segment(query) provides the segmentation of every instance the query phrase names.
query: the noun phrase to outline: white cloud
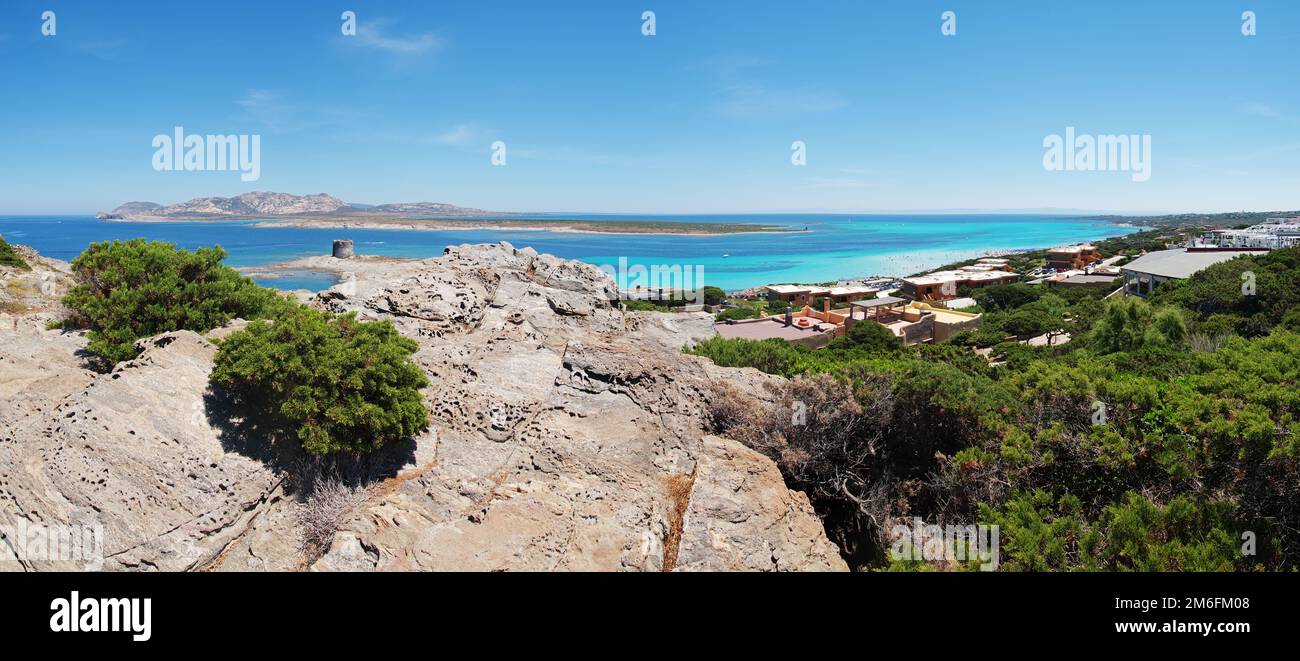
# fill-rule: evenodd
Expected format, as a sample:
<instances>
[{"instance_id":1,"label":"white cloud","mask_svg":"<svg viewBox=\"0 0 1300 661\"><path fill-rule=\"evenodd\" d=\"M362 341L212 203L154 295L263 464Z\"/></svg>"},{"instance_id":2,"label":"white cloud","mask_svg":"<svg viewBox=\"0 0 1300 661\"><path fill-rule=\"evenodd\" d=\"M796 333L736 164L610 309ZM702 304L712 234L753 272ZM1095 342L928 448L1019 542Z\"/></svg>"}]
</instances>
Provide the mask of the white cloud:
<instances>
[{"instance_id":1,"label":"white cloud","mask_svg":"<svg viewBox=\"0 0 1300 661\"><path fill-rule=\"evenodd\" d=\"M240 120L257 124L270 131L285 132L313 129L349 123L355 124L360 119L360 114L350 110L316 104L302 104L294 102L281 93L269 89L248 89L236 103L241 109Z\"/></svg>"},{"instance_id":2,"label":"white cloud","mask_svg":"<svg viewBox=\"0 0 1300 661\"><path fill-rule=\"evenodd\" d=\"M434 141L442 145L463 146L486 141L494 132L475 123L470 122L458 124L434 137Z\"/></svg>"},{"instance_id":3,"label":"white cloud","mask_svg":"<svg viewBox=\"0 0 1300 661\"><path fill-rule=\"evenodd\" d=\"M734 118L740 118L828 112L845 107L848 103L834 92L815 89L772 89L757 83L735 83L724 87L721 100L714 106L719 113Z\"/></svg>"},{"instance_id":4,"label":"white cloud","mask_svg":"<svg viewBox=\"0 0 1300 661\"><path fill-rule=\"evenodd\" d=\"M733 55L706 61L700 67L718 78L719 86L716 100L712 105L713 110L721 115L733 118L751 118L827 112L839 109L849 105L846 100L834 91L818 86L784 87L774 86L758 79L757 71L775 64L773 60L761 57Z\"/></svg>"},{"instance_id":5,"label":"white cloud","mask_svg":"<svg viewBox=\"0 0 1300 661\"><path fill-rule=\"evenodd\" d=\"M358 21L356 35L346 40L358 45L400 55L416 55L439 49L444 45L443 41L431 32L405 35L396 35L389 32L392 21L388 19L375 19L366 21Z\"/></svg>"},{"instance_id":6,"label":"white cloud","mask_svg":"<svg viewBox=\"0 0 1300 661\"><path fill-rule=\"evenodd\" d=\"M1258 102L1251 102L1242 106L1242 111L1249 115L1274 119L1283 118L1285 115L1269 104Z\"/></svg>"}]
</instances>

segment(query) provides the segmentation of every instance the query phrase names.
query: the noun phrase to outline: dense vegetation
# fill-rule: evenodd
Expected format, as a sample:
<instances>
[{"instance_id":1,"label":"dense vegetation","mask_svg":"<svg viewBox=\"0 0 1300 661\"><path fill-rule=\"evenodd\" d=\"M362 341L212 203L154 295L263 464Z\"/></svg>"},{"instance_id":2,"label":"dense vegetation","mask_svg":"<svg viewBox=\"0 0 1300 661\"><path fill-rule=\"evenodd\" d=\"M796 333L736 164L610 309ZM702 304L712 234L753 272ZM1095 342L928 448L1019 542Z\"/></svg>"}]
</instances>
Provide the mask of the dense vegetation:
<instances>
[{"instance_id":1,"label":"dense vegetation","mask_svg":"<svg viewBox=\"0 0 1300 661\"><path fill-rule=\"evenodd\" d=\"M139 339L174 330L208 331L236 318L254 318L267 313L281 300L273 292L258 286L232 269L220 263L227 253L219 247L202 248L193 252L177 249L173 244L136 239L93 244L70 264L78 283L65 297L63 303L72 313L63 324L65 328L89 329L89 351L100 356L110 364L133 358L138 352L134 345Z\"/></svg>"},{"instance_id":2,"label":"dense vegetation","mask_svg":"<svg viewBox=\"0 0 1300 661\"><path fill-rule=\"evenodd\" d=\"M1287 211L1253 212L1242 211L1210 214L1202 213L1192 213L1152 216L1130 216L1108 215L1090 217L1093 219L1114 222L1132 222L1151 227L1170 227L1177 228L1196 225L1209 226L1243 226L1261 223L1271 217L1300 217L1300 211Z\"/></svg>"},{"instance_id":3,"label":"dense vegetation","mask_svg":"<svg viewBox=\"0 0 1300 661\"><path fill-rule=\"evenodd\" d=\"M254 322L221 341L210 379L265 428L282 437L295 437L305 451L318 455L342 452L367 452L427 429L427 417L419 390L428 384L423 370L411 360L416 343L400 336L389 321L360 322L352 315L339 316L314 310L257 285L221 263L226 253L219 246L188 252L166 243L137 240L94 244L71 263L78 283L63 299L71 314L62 324L66 328L89 328L89 350L110 364L137 356L136 340L174 330L208 331L240 317Z\"/></svg>"},{"instance_id":4,"label":"dense vegetation","mask_svg":"<svg viewBox=\"0 0 1300 661\"><path fill-rule=\"evenodd\" d=\"M427 416L419 390L429 384L423 370L409 359L418 347L414 341L400 336L390 322L358 322L353 314L337 316L296 305L277 315L273 322L258 320L221 343L210 379L228 391L269 426L294 435L308 453L323 455L338 452L368 452L428 429Z\"/></svg>"},{"instance_id":5,"label":"dense vegetation","mask_svg":"<svg viewBox=\"0 0 1300 661\"><path fill-rule=\"evenodd\" d=\"M30 267L25 261L1 235L0 238L0 266L6 266L13 267L27 271Z\"/></svg>"},{"instance_id":6,"label":"dense vegetation","mask_svg":"<svg viewBox=\"0 0 1300 661\"><path fill-rule=\"evenodd\" d=\"M722 289L711 286L707 286L700 290L675 290L671 292L665 292L663 298L630 299L620 302L626 311L635 311L670 312L675 308L698 304L713 305L721 303L727 297Z\"/></svg>"},{"instance_id":7,"label":"dense vegetation","mask_svg":"<svg viewBox=\"0 0 1300 661\"><path fill-rule=\"evenodd\" d=\"M1186 224L1182 225L1139 231L1125 235L1107 238L1094 243L1104 255L1133 257L1146 252L1164 249L1171 246L1180 244L1203 233L1205 228L1199 226ZM1008 267L1018 273L1028 273L1045 265L1048 249L1036 249L1001 256L1008 259ZM927 271L948 270L971 265L977 262L979 258L972 258L955 262ZM979 289L969 289L964 287L959 290L961 296L973 295Z\"/></svg>"},{"instance_id":8,"label":"dense vegetation","mask_svg":"<svg viewBox=\"0 0 1300 661\"><path fill-rule=\"evenodd\" d=\"M715 426L775 458L792 486L809 492L831 535L856 567L890 567L889 523L913 517L938 524L999 524L1003 570L1210 570L1295 569L1300 563L1300 304L1300 248L1226 262L1160 291L1151 303L1135 299L1101 300L1103 290L1062 290L1023 285L986 289L979 302L994 325L992 363L970 351L972 333L932 346L902 347L863 323L825 349L815 350L778 341L710 340L692 350L723 365L748 366L792 378L770 393L719 392L715 398ZM1074 335L1068 343L1043 348L999 340L1022 322L1027 331L1060 326ZM1255 272L1256 293L1243 295L1241 271ZM806 405L806 421L793 421L787 411L794 401Z\"/></svg>"}]
</instances>

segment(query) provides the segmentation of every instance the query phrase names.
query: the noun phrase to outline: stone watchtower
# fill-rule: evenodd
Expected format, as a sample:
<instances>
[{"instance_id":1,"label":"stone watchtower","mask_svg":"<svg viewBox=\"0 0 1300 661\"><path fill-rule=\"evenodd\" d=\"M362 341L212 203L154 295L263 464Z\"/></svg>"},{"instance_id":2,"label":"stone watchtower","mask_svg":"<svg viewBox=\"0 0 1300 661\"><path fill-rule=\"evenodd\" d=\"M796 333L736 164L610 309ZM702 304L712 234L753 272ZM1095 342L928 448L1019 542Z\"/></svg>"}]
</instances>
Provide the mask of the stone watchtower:
<instances>
[{"instance_id":1,"label":"stone watchtower","mask_svg":"<svg viewBox=\"0 0 1300 661\"><path fill-rule=\"evenodd\" d=\"M333 240L332 254L333 258L348 259L355 256L353 240L346 239L342 240Z\"/></svg>"}]
</instances>

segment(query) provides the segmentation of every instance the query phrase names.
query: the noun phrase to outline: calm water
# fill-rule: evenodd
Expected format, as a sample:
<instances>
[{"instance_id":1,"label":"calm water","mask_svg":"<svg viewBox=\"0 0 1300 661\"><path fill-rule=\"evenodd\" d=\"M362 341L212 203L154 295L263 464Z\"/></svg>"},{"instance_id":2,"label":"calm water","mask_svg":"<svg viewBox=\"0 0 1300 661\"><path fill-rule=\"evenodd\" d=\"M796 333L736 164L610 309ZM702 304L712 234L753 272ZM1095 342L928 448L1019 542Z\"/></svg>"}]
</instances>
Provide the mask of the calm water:
<instances>
[{"instance_id":1,"label":"calm water","mask_svg":"<svg viewBox=\"0 0 1300 661\"><path fill-rule=\"evenodd\" d=\"M643 235L502 231L353 230L252 227L251 221L138 223L101 221L89 216L0 216L0 234L11 242L29 245L48 256L70 261L91 242L140 237L171 242L188 249L219 243L230 253L227 263L236 267L260 266L305 256L329 254L332 239L353 238L358 253L408 257L438 256L447 245L507 241L518 247L530 246L541 252L594 263L615 265L625 256L629 264L703 266L705 283L731 290L773 283L818 282L875 275L902 275L992 251L1040 248L1125 234L1137 228L1072 217L1037 215L794 215L628 216L565 214L565 218L600 220L637 219L676 222L752 222L810 229L796 234L750 234L717 236ZM333 283L327 274L302 272L261 282L281 289L322 289Z\"/></svg>"}]
</instances>

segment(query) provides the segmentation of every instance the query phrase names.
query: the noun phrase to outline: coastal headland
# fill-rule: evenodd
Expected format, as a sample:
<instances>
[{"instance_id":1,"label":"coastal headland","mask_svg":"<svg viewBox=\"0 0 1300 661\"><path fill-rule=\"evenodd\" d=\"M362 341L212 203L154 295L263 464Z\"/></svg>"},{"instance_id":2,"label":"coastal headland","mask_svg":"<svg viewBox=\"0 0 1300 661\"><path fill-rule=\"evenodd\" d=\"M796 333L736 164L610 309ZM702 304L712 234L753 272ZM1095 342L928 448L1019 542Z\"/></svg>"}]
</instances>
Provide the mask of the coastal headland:
<instances>
[{"instance_id":1,"label":"coastal headland","mask_svg":"<svg viewBox=\"0 0 1300 661\"><path fill-rule=\"evenodd\" d=\"M327 194L299 195L270 192L252 192L229 198L203 197L167 206L151 202L128 202L110 211L96 214L101 220L131 222L187 222L256 221L254 227L269 227L412 230L431 231L467 230L536 231L657 235L712 236L745 233L783 233L808 231L775 224L747 223L677 222L646 219L599 220L566 218L560 215L504 213L430 202L365 205L348 203Z\"/></svg>"}]
</instances>

